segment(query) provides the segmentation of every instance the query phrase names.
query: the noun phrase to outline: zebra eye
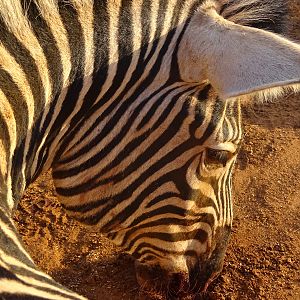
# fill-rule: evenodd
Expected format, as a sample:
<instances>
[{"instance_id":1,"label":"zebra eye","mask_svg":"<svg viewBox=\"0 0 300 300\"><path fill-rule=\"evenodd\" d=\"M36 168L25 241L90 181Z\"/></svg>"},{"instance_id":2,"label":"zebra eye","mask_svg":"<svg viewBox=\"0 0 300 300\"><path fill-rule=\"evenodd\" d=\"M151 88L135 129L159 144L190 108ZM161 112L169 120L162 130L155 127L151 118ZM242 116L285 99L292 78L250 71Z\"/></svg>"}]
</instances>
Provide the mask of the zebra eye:
<instances>
[{"instance_id":1,"label":"zebra eye","mask_svg":"<svg viewBox=\"0 0 300 300\"><path fill-rule=\"evenodd\" d=\"M216 168L225 167L228 161L229 160L233 157L233 153L230 152L225 150L219 150L208 148L206 150L205 158L205 162L206 166L211 166L209 167Z\"/></svg>"}]
</instances>

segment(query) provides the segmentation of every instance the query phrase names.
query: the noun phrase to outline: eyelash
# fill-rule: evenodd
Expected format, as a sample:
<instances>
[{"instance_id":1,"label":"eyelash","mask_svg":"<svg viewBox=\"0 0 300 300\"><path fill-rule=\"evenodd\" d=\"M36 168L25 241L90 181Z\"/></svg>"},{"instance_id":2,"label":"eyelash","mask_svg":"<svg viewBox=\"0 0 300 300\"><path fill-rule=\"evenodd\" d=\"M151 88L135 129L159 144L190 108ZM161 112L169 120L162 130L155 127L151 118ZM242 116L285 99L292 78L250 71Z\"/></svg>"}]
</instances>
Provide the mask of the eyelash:
<instances>
[{"instance_id":1,"label":"eyelash","mask_svg":"<svg viewBox=\"0 0 300 300\"><path fill-rule=\"evenodd\" d=\"M223 165L218 167L225 167L228 161L233 155L231 152L223 150L219 150L208 148L206 150L205 160L206 164L221 165Z\"/></svg>"}]
</instances>

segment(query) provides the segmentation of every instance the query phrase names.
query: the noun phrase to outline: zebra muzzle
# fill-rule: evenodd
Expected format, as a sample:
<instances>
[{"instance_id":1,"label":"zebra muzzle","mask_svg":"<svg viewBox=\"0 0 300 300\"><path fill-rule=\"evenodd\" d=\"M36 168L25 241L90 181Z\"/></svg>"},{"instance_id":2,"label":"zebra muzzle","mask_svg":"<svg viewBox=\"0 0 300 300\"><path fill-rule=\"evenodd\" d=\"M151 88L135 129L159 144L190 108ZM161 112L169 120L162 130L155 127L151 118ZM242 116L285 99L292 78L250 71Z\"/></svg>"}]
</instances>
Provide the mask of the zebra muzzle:
<instances>
[{"instance_id":1,"label":"zebra muzzle","mask_svg":"<svg viewBox=\"0 0 300 300\"><path fill-rule=\"evenodd\" d=\"M152 265L144 263L140 263L137 259L135 263L136 278L142 290L148 292L153 292L161 295L167 299L185 299L185 297L196 296L206 293L209 286L218 276L222 272L224 258L231 230L229 226L225 226L217 229L215 238L217 241L214 246L215 247L209 249L208 252L200 256L196 255L190 256L185 254L186 265L186 269L179 270L171 272L170 270L172 265L170 260L170 265L168 270L159 264L159 261Z\"/></svg>"},{"instance_id":2,"label":"zebra muzzle","mask_svg":"<svg viewBox=\"0 0 300 300\"><path fill-rule=\"evenodd\" d=\"M222 268L222 263L219 263L215 266L203 264L199 264L187 272L169 273L158 265L153 266L149 266L145 264L141 264L137 260L135 264L136 273L136 277L141 289L147 293L153 293L161 295L167 300L183 299L186 297L198 295L206 291L211 282L218 276Z\"/></svg>"}]
</instances>

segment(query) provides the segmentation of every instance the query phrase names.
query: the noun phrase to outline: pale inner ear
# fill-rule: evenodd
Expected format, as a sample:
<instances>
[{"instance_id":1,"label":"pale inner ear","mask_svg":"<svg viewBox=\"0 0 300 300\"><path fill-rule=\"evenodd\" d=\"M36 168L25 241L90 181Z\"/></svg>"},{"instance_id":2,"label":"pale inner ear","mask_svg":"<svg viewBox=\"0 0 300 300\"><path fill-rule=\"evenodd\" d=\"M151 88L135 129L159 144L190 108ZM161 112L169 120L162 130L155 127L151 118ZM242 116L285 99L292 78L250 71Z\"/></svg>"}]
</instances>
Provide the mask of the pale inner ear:
<instances>
[{"instance_id":1,"label":"pale inner ear","mask_svg":"<svg viewBox=\"0 0 300 300\"><path fill-rule=\"evenodd\" d=\"M283 87L288 86L295 88L300 81L300 46L278 35L266 31L234 24L221 18L217 13L212 11L211 14L213 25L214 37L218 45L215 46L208 58L209 63L207 75L209 80L223 99L264 91L264 95L278 95L283 91Z\"/></svg>"},{"instance_id":2,"label":"pale inner ear","mask_svg":"<svg viewBox=\"0 0 300 300\"><path fill-rule=\"evenodd\" d=\"M200 12L191 19L190 27L187 31L187 37L185 43L185 50L182 51L183 59L183 76L186 76L188 81L197 81L197 75L200 81L208 79L221 98L225 99L252 94L265 97L281 94L287 86L293 89L298 89L300 81L300 47L299 45L273 33L254 28L238 25L225 19L217 13L214 7L204 7ZM185 68L184 64L188 63L189 58L190 60L189 68Z\"/></svg>"}]
</instances>

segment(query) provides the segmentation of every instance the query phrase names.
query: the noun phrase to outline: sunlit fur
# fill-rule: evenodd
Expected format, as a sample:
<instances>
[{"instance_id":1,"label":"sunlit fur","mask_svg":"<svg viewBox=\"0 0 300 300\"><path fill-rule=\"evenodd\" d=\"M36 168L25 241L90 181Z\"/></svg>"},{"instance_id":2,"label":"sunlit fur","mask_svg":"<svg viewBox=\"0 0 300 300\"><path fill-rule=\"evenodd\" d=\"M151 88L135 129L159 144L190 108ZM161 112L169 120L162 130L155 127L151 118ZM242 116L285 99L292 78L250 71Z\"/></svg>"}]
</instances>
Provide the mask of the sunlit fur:
<instances>
[{"instance_id":1,"label":"sunlit fur","mask_svg":"<svg viewBox=\"0 0 300 300\"><path fill-rule=\"evenodd\" d=\"M220 270L232 222L231 174L242 137L239 101L254 95L278 94L284 86L295 86L300 80L300 46L263 29L278 32L284 27L284 0L254 0L219 1L185 0L94 0L34 0L14 1L0 0L0 202L0 298L21 299L27 296L48 299L82 299L38 270L24 248L11 217L26 187L43 172L52 168L57 194L66 211L77 220L103 232L144 264L159 267L169 275L175 273L188 277L192 269L196 270L194 292L205 287Z\"/></svg>"}]
</instances>

